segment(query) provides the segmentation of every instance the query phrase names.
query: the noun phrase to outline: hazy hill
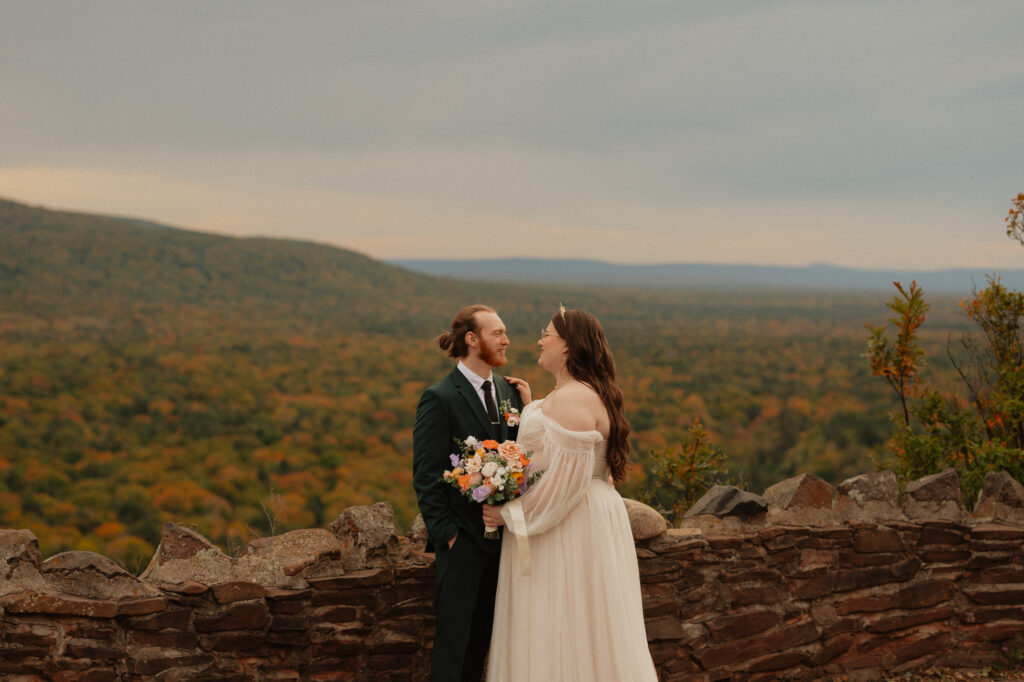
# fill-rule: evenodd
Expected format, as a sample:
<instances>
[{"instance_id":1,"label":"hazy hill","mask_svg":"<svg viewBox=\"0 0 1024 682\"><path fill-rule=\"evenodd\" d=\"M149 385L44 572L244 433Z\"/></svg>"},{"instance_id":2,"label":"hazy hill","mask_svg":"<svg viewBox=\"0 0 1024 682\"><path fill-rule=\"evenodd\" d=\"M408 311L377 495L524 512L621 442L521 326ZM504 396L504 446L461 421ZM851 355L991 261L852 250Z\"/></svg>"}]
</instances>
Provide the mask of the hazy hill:
<instances>
[{"instance_id":1,"label":"hazy hill","mask_svg":"<svg viewBox=\"0 0 1024 682\"><path fill-rule=\"evenodd\" d=\"M35 310L65 305L80 310L93 305L130 304L182 304L283 309L292 314L343 315L349 324L377 327L397 314L450 315L449 309L477 296L496 303L511 300L509 282L517 283L515 299L545 301L571 294L577 305L597 305L605 297L588 292L593 286L704 291L711 289L834 291L891 291L891 281L919 280L927 292L965 294L991 274L981 270L905 271L870 271L819 265L799 268L700 264L627 265L588 260L503 259L465 260L403 260L384 263L347 249L309 242L264 238L236 238L176 228L145 220L51 210L0 199L0 292L9 307ZM997 273L1010 288L1024 288L1024 269Z\"/></svg>"},{"instance_id":2,"label":"hazy hill","mask_svg":"<svg viewBox=\"0 0 1024 682\"><path fill-rule=\"evenodd\" d=\"M445 275L464 279L515 282L525 281L556 284L634 286L691 289L729 288L738 289L807 289L831 291L890 291L894 281L918 281L926 291L965 294L975 285L982 287L993 272L979 269L915 270L874 270L847 268L821 264L798 267L688 263L674 263L641 265L619 264L593 260L513 258L508 259L440 260L423 259L395 260L391 263L422 273ZM1016 289L1024 288L1024 269L997 271L1004 284Z\"/></svg>"},{"instance_id":3,"label":"hazy hill","mask_svg":"<svg viewBox=\"0 0 1024 682\"><path fill-rule=\"evenodd\" d=\"M64 305L76 308L117 304L186 304L212 306L228 304L259 309L280 308L295 313L305 312L374 319L387 312L386 301L398 299L407 305L452 293L455 287L449 282L382 263L348 250L309 242L262 238L236 238L174 228L140 220L51 210L0 199L0 293L9 307L38 309Z\"/></svg>"}]
</instances>

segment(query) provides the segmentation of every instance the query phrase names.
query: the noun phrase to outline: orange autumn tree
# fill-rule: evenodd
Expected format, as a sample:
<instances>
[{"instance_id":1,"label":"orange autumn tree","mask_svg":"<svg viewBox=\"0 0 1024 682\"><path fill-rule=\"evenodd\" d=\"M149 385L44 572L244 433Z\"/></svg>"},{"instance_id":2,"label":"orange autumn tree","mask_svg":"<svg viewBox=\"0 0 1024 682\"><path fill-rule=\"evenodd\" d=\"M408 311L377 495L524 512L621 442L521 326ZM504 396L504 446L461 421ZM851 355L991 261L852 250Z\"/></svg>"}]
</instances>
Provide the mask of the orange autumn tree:
<instances>
[{"instance_id":1,"label":"orange autumn tree","mask_svg":"<svg viewBox=\"0 0 1024 682\"><path fill-rule=\"evenodd\" d=\"M958 353L949 348L950 358L961 379L966 399L955 393L944 393L933 387L919 388L919 371L923 365L924 353L916 344L916 335L929 308L915 282L908 291L895 282L899 294L888 305L897 315L889 321L900 330L895 344L889 344L884 336L885 328L871 328L868 358L873 374L884 377L900 397L903 419L898 422L891 441L896 473L903 481L938 472L950 466L957 468L965 495L971 500L977 493L988 471L1006 471L1019 480L1024 480L1024 294L1006 288L996 276L990 276L986 286L960 305L980 333L963 335ZM1024 243L1024 194L1017 195L1006 221L1008 234Z\"/></svg>"},{"instance_id":2,"label":"orange autumn tree","mask_svg":"<svg viewBox=\"0 0 1024 682\"><path fill-rule=\"evenodd\" d=\"M655 508L674 524L678 523L689 508L713 485L724 482L726 478L726 457L723 449L712 443L699 418L694 418L688 436L678 449L651 452L649 457L650 469L645 488L639 495L640 500Z\"/></svg>"},{"instance_id":3,"label":"orange autumn tree","mask_svg":"<svg viewBox=\"0 0 1024 682\"><path fill-rule=\"evenodd\" d=\"M1024 245L1024 193L1019 193L1012 202L1011 208L1005 220L1007 226L1006 231L1007 235L1019 241Z\"/></svg>"},{"instance_id":4,"label":"orange autumn tree","mask_svg":"<svg viewBox=\"0 0 1024 682\"><path fill-rule=\"evenodd\" d=\"M888 320L897 330L895 340L889 341L886 325L875 327L867 325L872 334L868 341L869 351L867 355L873 375L883 376L897 394L901 404L905 424L910 425L910 409L907 402L915 396L919 382L919 372L923 365L925 353L916 342L917 329L922 325L931 306L924 301L922 290L914 280L906 290L899 281L893 283L899 293L887 305L896 315Z\"/></svg>"}]
</instances>

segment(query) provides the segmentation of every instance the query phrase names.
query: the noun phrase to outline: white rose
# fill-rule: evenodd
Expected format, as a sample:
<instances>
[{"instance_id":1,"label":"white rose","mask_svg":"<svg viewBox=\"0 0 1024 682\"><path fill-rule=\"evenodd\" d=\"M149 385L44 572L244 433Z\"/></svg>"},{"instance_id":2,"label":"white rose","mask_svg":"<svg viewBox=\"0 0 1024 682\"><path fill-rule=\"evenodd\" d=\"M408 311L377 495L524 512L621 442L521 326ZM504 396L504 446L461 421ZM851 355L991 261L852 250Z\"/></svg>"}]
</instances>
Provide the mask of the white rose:
<instances>
[{"instance_id":1,"label":"white rose","mask_svg":"<svg viewBox=\"0 0 1024 682\"><path fill-rule=\"evenodd\" d=\"M485 477L489 478L493 477L500 467L494 462L487 462L483 467L481 472Z\"/></svg>"}]
</instances>

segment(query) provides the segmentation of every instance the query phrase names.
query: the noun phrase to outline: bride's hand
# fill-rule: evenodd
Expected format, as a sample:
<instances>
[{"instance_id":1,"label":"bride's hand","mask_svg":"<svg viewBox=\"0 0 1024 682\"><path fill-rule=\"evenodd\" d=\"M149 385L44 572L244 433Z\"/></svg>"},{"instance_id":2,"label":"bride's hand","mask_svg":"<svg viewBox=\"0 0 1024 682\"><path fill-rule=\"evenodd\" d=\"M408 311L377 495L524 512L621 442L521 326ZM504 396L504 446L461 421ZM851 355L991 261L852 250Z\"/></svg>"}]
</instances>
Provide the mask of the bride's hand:
<instances>
[{"instance_id":1,"label":"bride's hand","mask_svg":"<svg viewBox=\"0 0 1024 682\"><path fill-rule=\"evenodd\" d=\"M516 388L519 393L524 406L530 403L532 399L531 390L529 384L524 380L518 378L505 376L507 382Z\"/></svg>"},{"instance_id":2,"label":"bride's hand","mask_svg":"<svg viewBox=\"0 0 1024 682\"><path fill-rule=\"evenodd\" d=\"M483 518L485 526L494 527L500 527L506 525L500 513L500 506L498 506L487 504L482 504L483 514Z\"/></svg>"}]
</instances>

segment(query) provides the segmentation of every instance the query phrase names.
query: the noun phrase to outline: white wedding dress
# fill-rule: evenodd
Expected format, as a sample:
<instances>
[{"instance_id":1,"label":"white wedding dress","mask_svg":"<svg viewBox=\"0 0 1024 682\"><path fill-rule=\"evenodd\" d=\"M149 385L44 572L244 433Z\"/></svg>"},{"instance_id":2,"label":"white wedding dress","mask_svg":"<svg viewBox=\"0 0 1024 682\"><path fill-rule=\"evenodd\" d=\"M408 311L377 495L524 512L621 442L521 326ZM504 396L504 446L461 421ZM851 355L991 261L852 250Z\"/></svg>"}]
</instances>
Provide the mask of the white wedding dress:
<instances>
[{"instance_id":1,"label":"white wedding dress","mask_svg":"<svg viewBox=\"0 0 1024 682\"><path fill-rule=\"evenodd\" d=\"M539 400L529 403L522 415L518 440L544 475L525 495L501 508L506 527L503 537L493 632L487 668L487 682L657 681L657 677L649 651L644 622L637 558L625 504L611 483L605 456L607 443L597 431L569 431L543 413Z\"/></svg>"}]
</instances>

